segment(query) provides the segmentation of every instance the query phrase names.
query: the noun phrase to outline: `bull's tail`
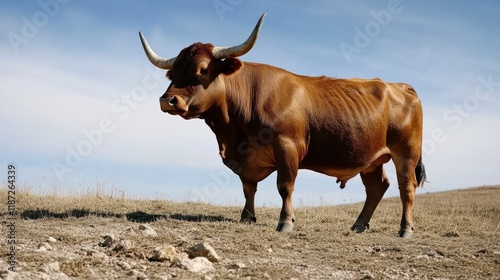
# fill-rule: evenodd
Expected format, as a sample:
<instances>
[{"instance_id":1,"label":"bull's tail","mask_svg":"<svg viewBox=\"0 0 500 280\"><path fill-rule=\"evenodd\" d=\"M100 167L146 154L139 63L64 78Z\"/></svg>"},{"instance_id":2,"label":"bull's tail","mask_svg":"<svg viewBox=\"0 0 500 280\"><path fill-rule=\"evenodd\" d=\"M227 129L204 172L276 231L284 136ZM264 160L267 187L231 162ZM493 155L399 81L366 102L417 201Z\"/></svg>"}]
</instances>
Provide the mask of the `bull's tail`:
<instances>
[{"instance_id":1,"label":"bull's tail","mask_svg":"<svg viewBox=\"0 0 500 280\"><path fill-rule=\"evenodd\" d=\"M415 174L417 179L417 186L419 187L423 187L425 181L426 183L427 181L427 180L425 168L423 163L422 162L422 158L421 156L415 170Z\"/></svg>"}]
</instances>

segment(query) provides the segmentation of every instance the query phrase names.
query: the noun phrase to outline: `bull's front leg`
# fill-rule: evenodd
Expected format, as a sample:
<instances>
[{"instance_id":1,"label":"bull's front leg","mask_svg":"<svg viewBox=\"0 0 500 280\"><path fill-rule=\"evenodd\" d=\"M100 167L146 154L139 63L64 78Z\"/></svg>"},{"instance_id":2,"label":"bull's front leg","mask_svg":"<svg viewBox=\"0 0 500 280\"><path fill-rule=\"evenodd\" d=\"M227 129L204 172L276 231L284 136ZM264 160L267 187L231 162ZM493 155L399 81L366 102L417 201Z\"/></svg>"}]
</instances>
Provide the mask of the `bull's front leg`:
<instances>
[{"instance_id":1,"label":"bull's front leg","mask_svg":"<svg viewBox=\"0 0 500 280\"><path fill-rule=\"evenodd\" d=\"M244 208L241 214L241 218L240 222L245 223L255 223L256 221L254 203L255 194L257 190L257 183L253 182L250 182L242 178L240 178L242 182L244 195L246 200Z\"/></svg>"},{"instance_id":2,"label":"bull's front leg","mask_svg":"<svg viewBox=\"0 0 500 280\"><path fill-rule=\"evenodd\" d=\"M280 232L290 232L293 228L293 223L295 219L292 204L292 195L294 188L294 184L298 171L298 165L299 163L297 149L291 140L283 139L278 139L274 145L274 152L277 169L277 187L282 200L282 207L279 222L276 230Z\"/></svg>"}]
</instances>

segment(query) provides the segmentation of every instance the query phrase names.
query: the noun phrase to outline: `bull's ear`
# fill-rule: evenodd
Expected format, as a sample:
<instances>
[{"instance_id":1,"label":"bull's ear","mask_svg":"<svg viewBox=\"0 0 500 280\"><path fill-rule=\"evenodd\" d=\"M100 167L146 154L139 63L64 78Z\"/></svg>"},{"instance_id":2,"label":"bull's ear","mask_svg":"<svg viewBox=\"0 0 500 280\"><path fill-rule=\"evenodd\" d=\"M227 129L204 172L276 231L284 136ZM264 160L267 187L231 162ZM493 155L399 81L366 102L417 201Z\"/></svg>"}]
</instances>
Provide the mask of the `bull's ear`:
<instances>
[{"instance_id":1,"label":"bull's ear","mask_svg":"<svg viewBox=\"0 0 500 280\"><path fill-rule=\"evenodd\" d=\"M172 82L173 78L173 74L172 70L168 70L166 74L167 78L171 80Z\"/></svg>"},{"instance_id":2,"label":"bull's ear","mask_svg":"<svg viewBox=\"0 0 500 280\"><path fill-rule=\"evenodd\" d=\"M242 64L242 63L239 59L235 58L226 58L223 62L222 60L222 65L221 72L226 75L228 75L232 74L241 68Z\"/></svg>"}]
</instances>

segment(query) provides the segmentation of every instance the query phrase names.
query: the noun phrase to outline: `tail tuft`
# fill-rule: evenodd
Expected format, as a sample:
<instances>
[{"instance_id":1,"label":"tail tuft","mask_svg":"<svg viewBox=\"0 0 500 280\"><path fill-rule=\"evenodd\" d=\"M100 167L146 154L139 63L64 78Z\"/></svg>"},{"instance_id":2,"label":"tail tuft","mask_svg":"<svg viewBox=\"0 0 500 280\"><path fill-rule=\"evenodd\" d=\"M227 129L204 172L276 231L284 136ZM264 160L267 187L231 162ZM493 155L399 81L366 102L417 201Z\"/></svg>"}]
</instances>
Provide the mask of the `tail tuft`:
<instances>
[{"instance_id":1,"label":"tail tuft","mask_svg":"<svg viewBox=\"0 0 500 280\"><path fill-rule=\"evenodd\" d=\"M425 167L423 163L422 162L422 158L420 157L419 161L416 167L415 172L417 180L417 186L419 187L423 187L424 183L427 182L426 172L425 171Z\"/></svg>"}]
</instances>

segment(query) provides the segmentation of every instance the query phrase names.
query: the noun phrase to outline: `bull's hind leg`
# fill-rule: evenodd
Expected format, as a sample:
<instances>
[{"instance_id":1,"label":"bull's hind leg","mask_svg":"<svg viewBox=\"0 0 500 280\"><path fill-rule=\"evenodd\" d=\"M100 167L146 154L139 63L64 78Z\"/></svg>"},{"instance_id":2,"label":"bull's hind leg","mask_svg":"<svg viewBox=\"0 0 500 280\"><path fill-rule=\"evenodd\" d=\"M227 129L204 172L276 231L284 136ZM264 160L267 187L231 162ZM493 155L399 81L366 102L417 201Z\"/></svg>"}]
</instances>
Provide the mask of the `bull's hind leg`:
<instances>
[{"instance_id":1,"label":"bull's hind leg","mask_svg":"<svg viewBox=\"0 0 500 280\"><path fill-rule=\"evenodd\" d=\"M415 191L418 186L415 172L419 159L419 155L406 154L393 155L393 160L395 164L398 182L403 209L399 233L398 234L399 237L407 238L411 236L413 232L413 208L415 197Z\"/></svg>"},{"instance_id":2,"label":"bull's hind leg","mask_svg":"<svg viewBox=\"0 0 500 280\"><path fill-rule=\"evenodd\" d=\"M255 223L256 221L254 205L254 201L256 190L257 192L257 183L247 181L242 178L241 178L244 194L246 200L244 208L241 214L241 218L240 222L247 223Z\"/></svg>"},{"instance_id":3,"label":"bull's hind leg","mask_svg":"<svg viewBox=\"0 0 500 280\"><path fill-rule=\"evenodd\" d=\"M360 174L362 181L365 186L366 194L366 200L364 206L355 223L351 228L351 230L355 231L359 234L369 227L369 222L375 210L382 198L384 194L389 186L389 181L383 169L383 165L378 165L374 171Z\"/></svg>"}]
</instances>

